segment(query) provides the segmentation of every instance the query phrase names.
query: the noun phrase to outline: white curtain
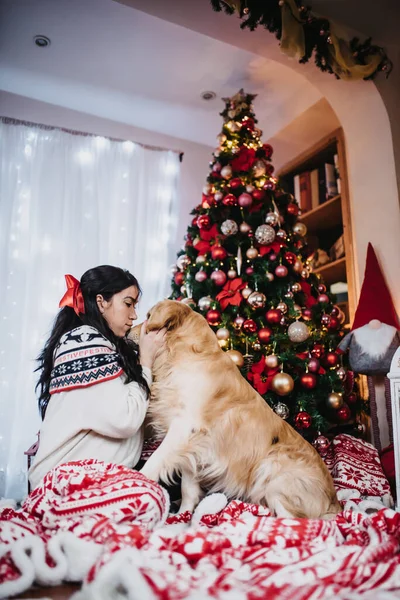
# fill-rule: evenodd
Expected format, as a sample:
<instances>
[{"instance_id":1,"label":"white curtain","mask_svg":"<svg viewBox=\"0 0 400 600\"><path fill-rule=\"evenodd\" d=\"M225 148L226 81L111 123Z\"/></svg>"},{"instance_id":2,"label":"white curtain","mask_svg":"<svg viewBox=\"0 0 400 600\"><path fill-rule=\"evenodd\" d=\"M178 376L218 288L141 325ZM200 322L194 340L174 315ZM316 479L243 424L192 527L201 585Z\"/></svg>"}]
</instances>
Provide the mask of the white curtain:
<instances>
[{"instance_id":1,"label":"white curtain","mask_svg":"<svg viewBox=\"0 0 400 600\"><path fill-rule=\"evenodd\" d=\"M49 128L37 127L1 119L0 124L0 273L1 299L0 330L0 496L19 499L26 495L27 487L25 450L34 442L40 425L35 388L37 377L35 359L47 338L61 298L65 291L64 274L70 273L79 279L85 270L101 264L109 264L127 268L136 276L143 290L143 295L139 305L139 317L143 318L148 308L168 294L169 265L175 253L174 246L179 206L177 196L179 172L179 156L175 152L152 149L127 141L123 142Z\"/></svg>"}]
</instances>

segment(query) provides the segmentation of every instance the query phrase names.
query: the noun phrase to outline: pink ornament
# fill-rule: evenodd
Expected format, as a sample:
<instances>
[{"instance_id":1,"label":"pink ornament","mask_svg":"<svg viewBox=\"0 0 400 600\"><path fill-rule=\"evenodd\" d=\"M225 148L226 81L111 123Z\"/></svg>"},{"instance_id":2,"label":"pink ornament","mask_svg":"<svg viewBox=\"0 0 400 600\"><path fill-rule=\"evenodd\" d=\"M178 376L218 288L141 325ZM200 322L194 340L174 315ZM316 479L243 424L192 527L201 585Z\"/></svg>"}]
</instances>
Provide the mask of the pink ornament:
<instances>
[{"instance_id":1,"label":"pink ornament","mask_svg":"<svg viewBox=\"0 0 400 600\"><path fill-rule=\"evenodd\" d=\"M212 271L211 278L217 286L223 286L225 283L227 278L225 272L221 270Z\"/></svg>"},{"instance_id":2,"label":"pink ornament","mask_svg":"<svg viewBox=\"0 0 400 600\"><path fill-rule=\"evenodd\" d=\"M274 253L270 253L268 257L271 262L272 260L272 262L276 260L277 259L277 255Z\"/></svg>"},{"instance_id":3,"label":"pink ornament","mask_svg":"<svg viewBox=\"0 0 400 600\"><path fill-rule=\"evenodd\" d=\"M286 277L288 273L288 268L283 265L278 265L275 270L275 274L276 276L281 278Z\"/></svg>"},{"instance_id":4,"label":"pink ornament","mask_svg":"<svg viewBox=\"0 0 400 600\"><path fill-rule=\"evenodd\" d=\"M315 358L311 358L308 363L308 368L309 372L313 373L317 373L319 371L320 365L319 361Z\"/></svg>"},{"instance_id":5,"label":"pink ornament","mask_svg":"<svg viewBox=\"0 0 400 600\"><path fill-rule=\"evenodd\" d=\"M239 197L238 199L238 203L240 207L246 208L250 206L251 206L253 200L251 195L247 193L242 193Z\"/></svg>"},{"instance_id":6,"label":"pink ornament","mask_svg":"<svg viewBox=\"0 0 400 600\"><path fill-rule=\"evenodd\" d=\"M195 275L195 280L200 283L205 281L208 277L206 272L203 270L199 270Z\"/></svg>"},{"instance_id":7,"label":"pink ornament","mask_svg":"<svg viewBox=\"0 0 400 600\"><path fill-rule=\"evenodd\" d=\"M243 317L239 316L237 317L236 317L233 323L234 328L238 330L241 329L242 326L245 320Z\"/></svg>"},{"instance_id":8,"label":"pink ornament","mask_svg":"<svg viewBox=\"0 0 400 600\"><path fill-rule=\"evenodd\" d=\"M317 299L319 303L329 303L329 297L325 294L320 294Z\"/></svg>"},{"instance_id":9,"label":"pink ornament","mask_svg":"<svg viewBox=\"0 0 400 600\"><path fill-rule=\"evenodd\" d=\"M252 267L247 267L246 270L246 274L250 275L254 273L254 268Z\"/></svg>"}]
</instances>

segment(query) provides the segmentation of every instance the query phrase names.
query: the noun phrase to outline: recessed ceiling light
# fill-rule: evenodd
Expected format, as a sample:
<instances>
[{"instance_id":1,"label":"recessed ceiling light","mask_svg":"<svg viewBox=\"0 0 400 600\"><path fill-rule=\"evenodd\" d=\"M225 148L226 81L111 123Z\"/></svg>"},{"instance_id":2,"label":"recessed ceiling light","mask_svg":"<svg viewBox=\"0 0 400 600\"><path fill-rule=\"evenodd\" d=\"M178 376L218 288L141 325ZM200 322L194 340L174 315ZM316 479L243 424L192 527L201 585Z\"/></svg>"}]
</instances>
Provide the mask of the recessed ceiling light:
<instances>
[{"instance_id":1,"label":"recessed ceiling light","mask_svg":"<svg viewBox=\"0 0 400 600\"><path fill-rule=\"evenodd\" d=\"M206 101L209 101L215 98L216 98L216 93L212 91L206 91L201 93L201 98Z\"/></svg>"},{"instance_id":2,"label":"recessed ceiling light","mask_svg":"<svg viewBox=\"0 0 400 600\"><path fill-rule=\"evenodd\" d=\"M34 41L37 46L42 48L47 47L51 44L51 40L47 37L42 35L38 35L34 37Z\"/></svg>"}]
</instances>

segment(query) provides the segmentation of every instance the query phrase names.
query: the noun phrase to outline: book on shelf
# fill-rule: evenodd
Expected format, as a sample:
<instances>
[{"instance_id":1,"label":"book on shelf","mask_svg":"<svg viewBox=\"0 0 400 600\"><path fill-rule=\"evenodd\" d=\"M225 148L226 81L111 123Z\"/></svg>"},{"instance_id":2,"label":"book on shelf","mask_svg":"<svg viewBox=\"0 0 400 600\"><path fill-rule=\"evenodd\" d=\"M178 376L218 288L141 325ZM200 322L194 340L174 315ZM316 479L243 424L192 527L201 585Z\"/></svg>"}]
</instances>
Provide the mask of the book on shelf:
<instances>
[{"instance_id":1,"label":"book on shelf","mask_svg":"<svg viewBox=\"0 0 400 600\"><path fill-rule=\"evenodd\" d=\"M317 207L321 204L339 194L338 187L338 182L336 179L336 169L334 164L326 163L318 168L298 174L294 176L294 194L296 199L303 214L308 211Z\"/></svg>"},{"instance_id":2,"label":"book on shelf","mask_svg":"<svg viewBox=\"0 0 400 600\"><path fill-rule=\"evenodd\" d=\"M331 260L335 261L341 258L345 255L344 238L343 234L342 234L335 243L334 243L329 252Z\"/></svg>"},{"instance_id":3,"label":"book on shelf","mask_svg":"<svg viewBox=\"0 0 400 600\"><path fill-rule=\"evenodd\" d=\"M341 194L341 183L339 167L339 159L338 154L335 154L334 157L334 161L335 171L337 190L337 194Z\"/></svg>"}]
</instances>

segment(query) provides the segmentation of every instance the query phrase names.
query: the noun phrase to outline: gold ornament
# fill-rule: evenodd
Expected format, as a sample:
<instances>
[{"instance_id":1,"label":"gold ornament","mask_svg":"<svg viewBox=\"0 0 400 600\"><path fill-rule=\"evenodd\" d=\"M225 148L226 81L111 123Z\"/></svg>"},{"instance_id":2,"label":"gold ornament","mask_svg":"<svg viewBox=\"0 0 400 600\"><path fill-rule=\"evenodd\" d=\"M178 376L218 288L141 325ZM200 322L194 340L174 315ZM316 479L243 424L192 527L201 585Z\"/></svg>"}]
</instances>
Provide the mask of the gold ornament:
<instances>
[{"instance_id":1,"label":"gold ornament","mask_svg":"<svg viewBox=\"0 0 400 600\"><path fill-rule=\"evenodd\" d=\"M309 272L307 269L302 269L301 273L300 273L302 278L306 279L309 278L310 273Z\"/></svg>"},{"instance_id":2,"label":"gold ornament","mask_svg":"<svg viewBox=\"0 0 400 600\"><path fill-rule=\"evenodd\" d=\"M257 258L258 254L259 254L257 249L253 247L250 247L246 252L246 256L250 259L252 260L256 258Z\"/></svg>"},{"instance_id":3,"label":"gold ornament","mask_svg":"<svg viewBox=\"0 0 400 600\"><path fill-rule=\"evenodd\" d=\"M288 335L290 340L295 343L300 343L306 340L310 336L310 331L306 324L300 321L293 322L288 328Z\"/></svg>"},{"instance_id":4,"label":"gold ornament","mask_svg":"<svg viewBox=\"0 0 400 600\"><path fill-rule=\"evenodd\" d=\"M293 270L297 273L301 273L301 272L303 269L303 265L302 261L298 260L296 260L293 266Z\"/></svg>"},{"instance_id":5,"label":"gold ornament","mask_svg":"<svg viewBox=\"0 0 400 600\"><path fill-rule=\"evenodd\" d=\"M298 235L302 237L304 237L305 236L307 232L307 228L305 224L299 221L293 226L293 232Z\"/></svg>"},{"instance_id":6,"label":"gold ornament","mask_svg":"<svg viewBox=\"0 0 400 600\"><path fill-rule=\"evenodd\" d=\"M228 164L221 169L221 176L226 180L230 179L232 176L232 169Z\"/></svg>"},{"instance_id":7,"label":"gold ornament","mask_svg":"<svg viewBox=\"0 0 400 600\"><path fill-rule=\"evenodd\" d=\"M344 402L343 403L343 398L341 394L335 392L331 392L328 396L327 401L327 405L331 408L336 410L342 407Z\"/></svg>"},{"instance_id":8,"label":"gold ornament","mask_svg":"<svg viewBox=\"0 0 400 600\"><path fill-rule=\"evenodd\" d=\"M225 348L229 345L229 341L227 340L222 339L218 339L218 343L220 347L221 348Z\"/></svg>"},{"instance_id":9,"label":"gold ornament","mask_svg":"<svg viewBox=\"0 0 400 600\"><path fill-rule=\"evenodd\" d=\"M228 350L226 353L231 359L235 365L239 368L243 366L244 364L244 358L242 354L239 351L235 350Z\"/></svg>"},{"instance_id":10,"label":"gold ornament","mask_svg":"<svg viewBox=\"0 0 400 600\"><path fill-rule=\"evenodd\" d=\"M261 344L257 341L252 344L252 348L257 352L261 350Z\"/></svg>"},{"instance_id":11,"label":"gold ornament","mask_svg":"<svg viewBox=\"0 0 400 600\"><path fill-rule=\"evenodd\" d=\"M239 227L241 233L248 233L251 231L251 227L248 223L244 222L242 222Z\"/></svg>"},{"instance_id":12,"label":"gold ornament","mask_svg":"<svg viewBox=\"0 0 400 600\"><path fill-rule=\"evenodd\" d=\"M294 282L291 287L291 291L294 293L297 293L301 291L301 286L298 282Z\"/></svg>"},{"instance_id":13,"label":"gold ornament","mask_svg":"<svg viewBox=\"0 0 400 600\"><path fill-rule=\"evenodd\" d=\"M281 396L285 396L291 393L294 387L294 382L292 378L288 373L280 372L275 375L272 379L271 384L271 388L277 395Z\"/></svg>"},{"instance_id":14,"label":"gold ornament","mask_svg":"<svg viewBox=\"0 0 400 600\"><path fill-rule=\"evenodd\" d=\"M225 327L222 327L218 329L216 333L216 337L220 340L228 340L230 336L229 330Z\"/></svg>"},{"instance_id":15,"label":"gold ornament","mask_svg":"<svg viewBox=\"0 0 400 600\"><path fill-rule=\"evenodd\" d=\"M274 279L274 274L270 273L271 272L266 272L266 279L270 282L272 282Z\"/></svg>"},{"instance_id":16,"label":"gold ornament","mask_svg":"<svg viewBox=\"0 0 400 600\"><path fill-rule=\"evenodd\" d=\"M254 309L264 308L266 301L266 296L262 293L257 291L253 291L247 299L248 304Z\"/></svg>"}]
</instances>

